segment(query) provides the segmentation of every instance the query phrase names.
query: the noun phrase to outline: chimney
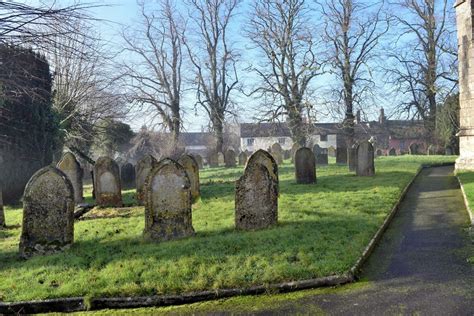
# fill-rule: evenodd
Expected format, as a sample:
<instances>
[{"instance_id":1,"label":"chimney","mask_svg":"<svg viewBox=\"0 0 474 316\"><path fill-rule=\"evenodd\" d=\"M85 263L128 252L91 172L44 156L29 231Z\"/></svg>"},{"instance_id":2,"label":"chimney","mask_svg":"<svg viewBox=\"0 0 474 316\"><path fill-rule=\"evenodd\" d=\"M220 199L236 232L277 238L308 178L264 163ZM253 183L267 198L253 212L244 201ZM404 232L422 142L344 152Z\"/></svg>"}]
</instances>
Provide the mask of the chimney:
<instances>
[{"instance_id":1,"label":"chimney","mask_svg":"<svg viewBox=\"0 0 474 316\"><path fill-rule=\"evenodd\" d=\"M380 110L379 123L383 125L384 124L386 119L385 116L384 112L384 108L381 108Z\"/></svg>"},{"instance_id":2,"label":"chimney","mask_svg":"<svg viewBox=\"0 0 474 316\"><path fill-rule=\"evenodd\" d=\"M357 109L356 116L355 124L360 124L361 122L361 112L362 111L358 110Z\"/></svg>"}]
</instances>

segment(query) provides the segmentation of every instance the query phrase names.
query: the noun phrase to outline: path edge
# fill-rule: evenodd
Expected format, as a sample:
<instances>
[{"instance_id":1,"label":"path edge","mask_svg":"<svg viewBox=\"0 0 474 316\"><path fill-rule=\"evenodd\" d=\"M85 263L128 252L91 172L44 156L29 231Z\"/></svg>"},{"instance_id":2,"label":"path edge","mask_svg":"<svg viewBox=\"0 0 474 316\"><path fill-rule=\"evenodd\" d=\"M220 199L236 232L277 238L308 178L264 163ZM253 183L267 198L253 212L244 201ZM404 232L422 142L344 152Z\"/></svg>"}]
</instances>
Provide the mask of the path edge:
<instances>
[{"instance_id":1,"label":"path edge","mask_svg":"<svg viewBox=\"0 0 474 316\"><path fill-rule=\"evenodd\" d=\"M412 179L404 188L398 200L356 262L346 273L319 278L257 286L246 288L222 289L210 291L191 292L179 295L163 295L131 297L93 298L80 297L27 301L8 303L0 303L0 314L26 314L56 312L68 312L89 311L107 309L121 309L145 307L157 307L174 306L246 295L257 295L267 293L281 293L298 291L310 289L343 285L356 281L363 265L370 256L395 216L408 191L423 170L429 168L454 165L454 163L441 163L437 164L421 165Z\"/></svg>"},{"instance_id":2,"label":"path edge","mask_svg":"<svg viewBox=\"0 0 474 316\"><path fill-rule=\"evenodd\" d=\"M474 213L470 206L469 199L468 201L467 195L465 191L464 186L459 176L460 175L456 175L457 180L461 189L466 210L469 216L471 226L474 226Z\"/></svg>"}]
</instances>

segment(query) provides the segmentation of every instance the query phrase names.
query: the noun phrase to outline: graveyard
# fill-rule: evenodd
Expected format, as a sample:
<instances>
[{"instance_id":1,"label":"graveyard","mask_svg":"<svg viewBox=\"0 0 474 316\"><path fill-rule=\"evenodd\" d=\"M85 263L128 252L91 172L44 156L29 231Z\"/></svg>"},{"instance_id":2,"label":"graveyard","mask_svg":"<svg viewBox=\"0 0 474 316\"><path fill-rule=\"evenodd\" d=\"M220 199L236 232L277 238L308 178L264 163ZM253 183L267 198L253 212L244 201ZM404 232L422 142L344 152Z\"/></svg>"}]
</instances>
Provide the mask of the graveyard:
<instances>
[{"instance_id":1,"label":"graveyard","mask_svg":"<svg viewBox=\"0 0 474 316\"><path fill-rule=\"evenodd\" d=\"M70 248L58 253L21 259L18 255L23 209L21 205L7 205L5 211L8 230L0 230L0 297L6 302L82 296L90 298L181 294L204 290L240 288L343 274L352 267L399 198L402 191L414 177L421 166L454 162L456 156L401 156L376 158L376 176L359 178L344 165L336 165L332 157L328 166L317 166L317 184L297 184L293 164L288 160L278 167L279 187L278 210L278 223L268 228L248 231L235 229L234 216L235 182L243 173L243 167L219 168L206 168L199 171L201 196L192 206L192 223L195 233L182 239L156 242L144 239L145 215L143 206L137 206L134 189L123 189L123 207L94 208L74 222L74 241ZM92 202L90 182L85 184L84 197L87 202Z\"/></svg>"}]
</instances>

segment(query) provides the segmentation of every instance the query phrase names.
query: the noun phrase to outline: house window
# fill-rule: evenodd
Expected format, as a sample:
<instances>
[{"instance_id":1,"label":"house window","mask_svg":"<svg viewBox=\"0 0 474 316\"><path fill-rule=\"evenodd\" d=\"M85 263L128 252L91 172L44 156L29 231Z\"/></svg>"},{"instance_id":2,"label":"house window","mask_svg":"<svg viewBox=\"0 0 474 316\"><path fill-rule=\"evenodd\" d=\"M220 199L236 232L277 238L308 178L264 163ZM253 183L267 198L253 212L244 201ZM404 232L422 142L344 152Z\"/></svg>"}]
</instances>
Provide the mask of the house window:
<instances>
[{"instance_id":1,"label":"house window","mask_svg":"<svg viewBox=\"0 0 474 316\"><path fill-rule=\"evenodd\" d=\"M247 146L253 146L255 141L256 140L252 138L248 138L247 141Z\"/></svg>"},{"instance_id":2,"label":"house window","mask_svg":"<svg viewBox=\"0 0 474 316\"><path fill-rule=\"evenodd\" d=\"M327 135L320 135L320 141L327 141L328 139Z\"/></svg>"},{"instance_id":3,"label":"house window","mask_svg":"<svg viewBox=\"0 0 474 316\"><path fill-rule=\"evenodd\" d=\"M278 141L279 144L284 145L285 144L285 140L287 139L283 138L279 138Z\"/></svg>"}]
</instances>

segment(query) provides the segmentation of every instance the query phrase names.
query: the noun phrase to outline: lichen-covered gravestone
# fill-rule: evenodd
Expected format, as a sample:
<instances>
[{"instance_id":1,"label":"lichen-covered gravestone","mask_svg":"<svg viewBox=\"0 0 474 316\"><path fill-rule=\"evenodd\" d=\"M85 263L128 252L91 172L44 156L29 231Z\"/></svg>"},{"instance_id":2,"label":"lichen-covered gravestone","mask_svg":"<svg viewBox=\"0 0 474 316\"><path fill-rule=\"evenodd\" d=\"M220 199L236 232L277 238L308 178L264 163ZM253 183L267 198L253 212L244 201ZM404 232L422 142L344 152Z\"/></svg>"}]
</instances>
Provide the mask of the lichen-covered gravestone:
<instances>
[{"instance_id":1,"label":"lichen-covered gravestone","mask_svg":"<svg viewBox=\"0 0 474 316\"><path fill-rule=\"evenodd\" d=\"M278 143L274 143L271 147L271 153L277 163L277 164L281 165L283 162L283 150L280 144Z\"/></svg>"},{"instance_id":2,"label":"lichen-covered gravestone","mask_svg":"<svg viewBox=\"0 0 474 316\"><path fill-rule=\"evenodd\" d=\"M248 157L246 152L241 152L238 157L239 163L240 166L244 166L247 163Z\"/></svg>"},{"instance_id":3,"label":"lichen-covered gravestone","mask_svg":"<svg viewBox=\"0 0 474 316\"><path fill-rule=\"evenodd\" d=\"M222 152L218 152L217 155L217 160L218 166L224 166L225 164L224 154Z\"/></svg>"},{"instance_id":4,"label":"lichen-covered gravestone","mask_svg":"<svg viewBox=\"0 0 474 316\"><path fill-rule=\"evenodd\" d=\"M150 172L156 165L157 161L152 155L146 154L138 161L136 167L135 171L136 177L136 199L139 204L143 206L144 200L144 187L146 179Z\"/></svg>"},{"instance_id":5,"label":"lichen-covered gravestone","mask_svg":"<svg viewBox=\"0 0 474 316\"><path fill-rule=\"evenodd\" d=\"M192 224L192 207L190 182L186 172L182 166L176 162L168 158L159 162L157 166L151 171L147 179L145 187L145 226L144 235L146 239L157 241L163 241L182 238L194 235L194 230Z\"/></svg>"},{"instance_id":6,"label":"lichen-covered gravestone","mask_svg":"<svg viewBox=\"0 0 474 316\"><path fill-rule=\"evenodd\" d=\"M3 202L2 188L0 185L0 229L5 228L6 226L5 216Z\"/></svg>"},{"instance_id":7,"label":"lichen-covered gravestone","mask_svg":"<svg viewBox=\"0 0 474 316\"><path fill-rule=\"evenodd\" d=\"M357 144L353 144L348 150L348 159L349 171L356 171L357 165L357 150L358 146Z\"/></svg>"},{"instance_id":8,"label":"lichen-covered gravestone","mask_svg":"<svg viewBox=\"0 0 474 316\"><path fill-rule=\"evenodd\" d=\"M243 175L236 183L235 206L235 224L237 229L248 230L262 229L274 225L278 222L278 167L272 156L267 151L259 150L250 157L248 161Z\"/></svg>"},{"instance_id":9,"label":"lichen-covered gravestone","mask_svg":"<svg viewBox=\"0 0 474 316\"><path fill-rule=\"evenodd\" d=\"M70 152L68 152L63 155L62 159L58 162L57 167L59 169L67 176L73 186L75 203L78 204L82 203L84 199L83 196L83 170L80 165L75 156L75 155Z\"/></svg>"},{"instance_id":10,"label":"lichen-covered gravestone","mask_svg":"<svg viewBox=\"0 0 474 316\"><path fill-rule=\"evenodd\" d=\"M228 149L225 153L224 155L225 167L229 168L231 167L235 167L236 165L236 156L235 152L231 149Z\"/></svg>"},{"instance_id":11,"label":"lichen-covered gravestone","mask_svg":"<svg viewBox=\"0 0 474 316\"><path fill-rule=\"evenodd\" d=\"M356 172L357 176L375 176L374 155L374 146L369 142L365 141L360 143L357 150L357 167Z\"/></svg>"},{"instance_id":12,"label":"lichen-covered gravestone","mask_svg":"<svg viewBox=\"0 0 474 316\"><path fill-rule=\"evenodd\" d=\"M36 172L29 181L25 189L23 200L23 217L22 232L19 247L20 254L24 259L36 254L40 255L58 252L67 248L72 244L74 237L74 194L73 187L69 179L63 172L56 168L49 166Z\"/></svg>"},{"instance_id":13,"label":"lichen-covered gravestone","mask_svg":"<svg viewBox=\"0 0 474 316\"><path fill-rule=\"evenodd\" d=\"M194 202L197 201L200 195L199 169L198 163L196 161L193 156L187 155L182 155L178 162L185 170L187 174L190 181L192 201Z\"/></svg>"},{"instance_id":14,"label":"lichen-covered gravestone","mask_svg":"<svg viewBox=\"0 0 474 316\"><path fill-rule=\"evenodd\" d=\"M326 148L322 148L317 144L313 147L313 151L314 153L316 158L316 162L317 166L328 165L328 152Z\"/></svg>"},{"instance_id":15,"label":"lichen-covered gravestone","mask_svg":"<svg viewBox=\"0 0 474 316\"><path fill-rule=\"evenodd\" d=\"M123 205L121 190L121 185L119 168L116 162L112 159L108 157L101 157L96 162L94 168L94 185L96 201L97 205L103 207L122 207Z\"/></svg>"},{"instance_id":16,"label":"lichen-covered gravestone","mask_svg":"<svg viewBox=\"0 0 474 316\"><path fill-rule=\"evenodd\" d=\"M135 176L136 178L135 168L132 164L127 162L128 163L123 164L120 170L121 180L122 186L127 189L135 187Z\"/></svg>"},{"instance_id":17,"label":"lichen-covered gravestone","mask_svg":"<svg viewBox=\"0 0 474 316\"><path fill-rule=\"evenodd\" d=\"M311 149L306 147L301 147L303 148L298 149L295 155L295 172L296 182L299 184L311 184L316 183L316 161L315 156Z\"/></svg>"}]
</instances>

